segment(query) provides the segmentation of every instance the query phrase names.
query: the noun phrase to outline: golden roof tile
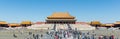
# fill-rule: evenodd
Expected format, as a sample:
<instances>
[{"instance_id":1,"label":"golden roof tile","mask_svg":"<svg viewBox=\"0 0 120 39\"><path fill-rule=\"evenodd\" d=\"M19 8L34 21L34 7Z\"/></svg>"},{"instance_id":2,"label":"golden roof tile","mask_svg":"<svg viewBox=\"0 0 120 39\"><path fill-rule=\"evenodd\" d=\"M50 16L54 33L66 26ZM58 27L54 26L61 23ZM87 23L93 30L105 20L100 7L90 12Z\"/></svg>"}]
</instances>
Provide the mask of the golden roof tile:
<instances>
[{"instance_id":1,"label":"golden roof tile","mask_svg":"<svg viewBox=\"0 0 120 39\"><path fill-rule=\"evenodd\" d=\"M4 21L0 21L0 24L6 24L8 23Z\"/></svg>"},{"instance_id":2,"label":"golden roof tile","mask_svg":"<svg viewBox=\"0 0 120 39\"><path fill-rule=\"evenodd\" d=\"M120 24L120 21L117 21L113 24Z\"/></svg>"},{"instance_id":3,"label":"golden roof tile","mask_svg":"<svg viewBox=\"0 0 120 39\"><path fill-rule=\"evenodd\" d=\"M21 24L32 24L31 21L22 21Z\"/></svg>"},{"instance_id":4,"label":"golden roof tile","mask_svg":"<svg viewBox=\"0 0 120 39\"><path fill-rule=\"evenodd\" d=\"M10 27L15 26L17 27L21 25L17 23L10 23L9 26L12 26Z\"/></svg>"},{"instance_id":5,"label":"golden roof tile","mask_svg":"<svg viewBox=\"0 0 120 39\"><path fill-rule=\"evenodd\" d=\"M98 21L92 21L91 24L100 24L98 25L102 24Z\"/></svg>"},{"instance_id":6,"label":"golden roof tile","mask_svg":"<svg viewBox=\"0 0 120 39\"><path fill-rule=\"evenodd\" d=\"M68 19L72 19L76 18L72 16L67 12L54 12L52 15L47 17L49 19L56 19L54 18L59 19L60 17L60 19L64 18L63 19L65 18Z\"/></svg>"}]
</instances>

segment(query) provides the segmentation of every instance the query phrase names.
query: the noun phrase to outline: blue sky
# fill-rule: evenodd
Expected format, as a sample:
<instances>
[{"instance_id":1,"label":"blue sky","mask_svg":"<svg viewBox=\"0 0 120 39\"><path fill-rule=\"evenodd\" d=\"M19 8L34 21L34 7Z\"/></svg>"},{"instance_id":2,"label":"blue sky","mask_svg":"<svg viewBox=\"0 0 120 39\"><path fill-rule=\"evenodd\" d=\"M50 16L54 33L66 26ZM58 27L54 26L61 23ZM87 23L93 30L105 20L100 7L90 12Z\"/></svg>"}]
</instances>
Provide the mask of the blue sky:
<instances>
[{"instance_id":1,"label":"blue sky","mask_svg":"<svg viewBox=\"0 0 120 39\"><path fill-rule=\"evenodd\" d=\"M112 23L116 21L120 21L120 0L0 0L0 21L15 22L20 22L25 20L29 20L34 22L39 21L45 21L46 17L50 15L54 12L69 12L71 15L76 17L77 21L81 21L88 22L95 20L101 21L103 23Z\"/></svg>"}]
</instances>

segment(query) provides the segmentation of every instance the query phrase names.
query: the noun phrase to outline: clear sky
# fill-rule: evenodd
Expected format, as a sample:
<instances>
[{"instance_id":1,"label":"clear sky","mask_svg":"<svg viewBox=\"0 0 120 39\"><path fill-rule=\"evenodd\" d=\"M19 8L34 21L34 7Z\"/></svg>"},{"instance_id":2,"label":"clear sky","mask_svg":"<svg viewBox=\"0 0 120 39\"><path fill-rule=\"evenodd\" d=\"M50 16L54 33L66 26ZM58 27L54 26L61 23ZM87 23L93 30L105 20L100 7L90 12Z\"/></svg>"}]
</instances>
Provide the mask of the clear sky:
<instances>
[{"instance_id":1,"label":"clear sky","mask_svg":"<svg viewBox=\"0 0 120 39\"><path fill-rule=\"evenodd\" d=\"M116 21L120 21L120 0L0 0L0 21L15 22L20 22L25 20L29 20L34 22L39 21L45 21L46 17L50 15L54 12L69 12L71 15L76 17L77 21L81 21L88 22L95 20L101 21L103 23L111 23Z\"/></svg>"}]
</instances>

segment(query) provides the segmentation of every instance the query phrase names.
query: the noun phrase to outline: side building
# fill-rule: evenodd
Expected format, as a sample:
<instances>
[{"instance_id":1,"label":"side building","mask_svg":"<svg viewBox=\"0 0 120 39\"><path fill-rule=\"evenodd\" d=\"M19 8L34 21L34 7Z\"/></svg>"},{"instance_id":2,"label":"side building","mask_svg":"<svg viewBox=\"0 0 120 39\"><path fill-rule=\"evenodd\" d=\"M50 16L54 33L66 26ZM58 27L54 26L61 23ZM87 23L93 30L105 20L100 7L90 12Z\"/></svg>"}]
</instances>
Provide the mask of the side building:
<instances>
[{"instance_id":1,"label":"side building","mask_svg":"<svg viewBox=\"0 0 120 39\"><path fill-rule=\"evenodd\" d=\"M31 26L32 24L32 22L30 21L22 21L20 25L24 27Z\"/></svg>"},{"instance_id":2,"label":"side building","mask_svg":"<svg viewBox=\"0 0 120 39\"><path fill-rule=\"evenodd\" d=\"M7 22L5 21L0 21L0 27L9 27Z\"/></svg>"}]
</instances>

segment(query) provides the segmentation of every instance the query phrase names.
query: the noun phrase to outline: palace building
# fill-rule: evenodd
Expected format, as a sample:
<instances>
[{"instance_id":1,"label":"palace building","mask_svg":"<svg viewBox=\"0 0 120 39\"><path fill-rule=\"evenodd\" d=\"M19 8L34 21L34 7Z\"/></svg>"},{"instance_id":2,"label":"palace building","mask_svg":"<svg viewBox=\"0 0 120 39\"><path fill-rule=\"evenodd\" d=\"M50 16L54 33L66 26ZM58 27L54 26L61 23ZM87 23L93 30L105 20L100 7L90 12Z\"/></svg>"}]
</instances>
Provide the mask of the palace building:
<instances>
[{"instance_id":1,"label":"palace building","mask_svg":"<svg viewBox=\"0 0 120 39\"><path fill-rule=\"evenodd\" d=\"M90 25L95 26L97 27L101 25L102 24L98 21L91 21Z\"/></svg>"},{"instance_id":2,"label":"palace building","mask_svg":"<svg viewBox=\"0 0 120 39\"><path fill-rule=\"evenodd\" d=\"M67 23L74 24L76 22L75 17L71 16L68 12L54 12L52 15L47 17L46 22L47 23Z\"/></svg>"},{"instance_id":3,"label":"palace building","mask_svg":"<svg viewBox=\"0 0 120 39\"><path fill-rule=\"evenodd\" d=\"M9 25L8 23L9 27L20 27L20 24L16 23L9 23Z\"/></svg>"},{"instance_id":4,"label":"palace building","mask_svg":"<svg viewBox=\"0 0 120 39\"><path fill-rule=\"evenodd\" d=\"M108 24L104 24L106 25L101 27L104 27L109 28L114 27L114 24L112 23L106 23Z\"/></svg>"},{"instance_id":5,"label":"palace building","mask_svg":"<svg viewBox=\"0 0 120 39\"><path fill-rule=\"evenodd\" d=\"M33 25L32 24L32 22L30 21L22 21L21 24L21 26L25 27Z\"/></svg>"},{"instance_id":6,"label":"palace building","mask_svg":"<svg viewBox=\"0 0 120 39\"><path fill-rule=\"evenodd\" d=\"M8 22L2 21L0 21L0 27L9 27L7 23Z\"/></svg>"},{"instance_id":7,"label":"palace building","mask_svg":"<svg viewBox=\"0 0 120 39\"><path fill-rule=\"evenodd\" d=\"M114 24L114 27L120 27L120 21L116 21Z\"/></svg>"}]
</instances>

